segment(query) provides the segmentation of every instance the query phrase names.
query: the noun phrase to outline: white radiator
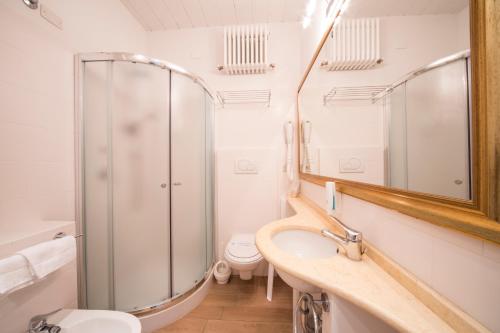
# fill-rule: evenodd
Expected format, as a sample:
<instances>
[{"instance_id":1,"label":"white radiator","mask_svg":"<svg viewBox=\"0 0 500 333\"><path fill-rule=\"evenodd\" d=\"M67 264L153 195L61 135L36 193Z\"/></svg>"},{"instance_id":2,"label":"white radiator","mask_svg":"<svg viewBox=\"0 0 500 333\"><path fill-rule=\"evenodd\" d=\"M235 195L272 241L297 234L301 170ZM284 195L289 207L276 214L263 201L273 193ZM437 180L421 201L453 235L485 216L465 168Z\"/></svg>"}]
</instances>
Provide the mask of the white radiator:
<instances>
[{"instance_id":1,"label":"white radiator","mask_svg":"<svg viewBox=\"0 0 500 333\"><path fill-rule=\"evenodd\" d=\"M369 69L382 62L380 55L380 37L379 18L361 18L359 19L350 19L342 20L339 24L335 25L328 39L328 45L326 55L327 59L321 63L322 68L330 71L351 70L360 70Z\"/></svg>"},{"instance_id":2,"label":"white radiator","mask_svg":"<svg viewBox=\"0 0 500 333\"><path fill-rule=\"evenodd\" d=\"M268 63L268 39L269 33L267 25L241 25L239 26L230 26L224 27L224 65L217 68L228 74L257 74L264 73L275 66Z\"/></svg>"}]
</instances>

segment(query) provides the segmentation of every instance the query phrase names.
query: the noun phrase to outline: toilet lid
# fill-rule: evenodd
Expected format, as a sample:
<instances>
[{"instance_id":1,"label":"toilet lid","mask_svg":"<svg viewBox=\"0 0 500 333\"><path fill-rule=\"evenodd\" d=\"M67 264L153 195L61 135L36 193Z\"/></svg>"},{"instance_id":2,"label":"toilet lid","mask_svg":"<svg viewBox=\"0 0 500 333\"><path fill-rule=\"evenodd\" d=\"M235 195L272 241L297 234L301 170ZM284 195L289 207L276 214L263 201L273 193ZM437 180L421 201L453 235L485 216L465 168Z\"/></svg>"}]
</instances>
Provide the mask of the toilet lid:
<instances>
[{"instance_id":1,"label":"toilet lid","mask_svg":"<svg viewBox=\"0 0 500 333\"><path fill-rule=\"evenodd\" d=\"M229 254L234 257L239 258L251 258L260 255L259 251L255 245L255 239L253 235L237 235L232 238L228 245L227 249Z\"/></svg>"}]
</instances>

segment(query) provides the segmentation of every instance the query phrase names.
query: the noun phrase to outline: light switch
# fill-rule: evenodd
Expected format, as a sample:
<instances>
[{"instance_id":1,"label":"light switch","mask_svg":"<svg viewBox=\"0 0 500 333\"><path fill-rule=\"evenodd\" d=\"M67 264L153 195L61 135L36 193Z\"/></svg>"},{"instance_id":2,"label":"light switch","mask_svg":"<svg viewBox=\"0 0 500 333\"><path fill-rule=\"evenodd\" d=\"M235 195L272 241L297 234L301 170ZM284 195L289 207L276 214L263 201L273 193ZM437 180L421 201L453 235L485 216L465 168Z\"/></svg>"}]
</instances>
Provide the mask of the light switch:
<instances>
[{"instance_id":1,"label":"light switch","mask_svg":"<svg viewBox=\"0 0 500 333\"><path fill-rule=\"evenodd\" d=\"M352 158L344 158L339 160L339 172L342 173L364 173L364 165L363 161L359 158L355 157L350 157Z\"/></svg>"},{"instance_id":2,"label":"light switch","mask_svg":"<svg viewBox=\"0 0 500 333\"><path fill-rule=\"evenodd\" d=\"M257 174L258 172L258 168L255 162L247 159L240 159L236 161L235 162L234 169L234 173L237 174Z\"/></svg>"}]
</instances>

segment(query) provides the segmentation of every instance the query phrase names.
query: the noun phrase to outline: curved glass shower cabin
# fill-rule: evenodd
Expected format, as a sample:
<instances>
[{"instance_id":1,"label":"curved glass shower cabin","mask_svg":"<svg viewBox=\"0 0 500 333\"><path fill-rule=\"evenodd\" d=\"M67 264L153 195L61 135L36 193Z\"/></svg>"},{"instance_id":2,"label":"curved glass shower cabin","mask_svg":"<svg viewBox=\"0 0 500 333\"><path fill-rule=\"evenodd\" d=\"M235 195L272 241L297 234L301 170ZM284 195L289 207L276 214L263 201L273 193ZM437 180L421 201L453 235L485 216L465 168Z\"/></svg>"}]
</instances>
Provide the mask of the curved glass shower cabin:
<instances>
[{"instance_id":1,"label":"curved glass shower cabin","mask_svg":"<svg viewBox=\"0 0 500 333\"><path fill-rule=\"evenodd\" d=\"M154 308L197 287L207 276L213 262L213 157L212 134L213 96L199 78L174 65L142 56L118 53L96 53L76 56L77 76L79 144L79 226L83 236L80 272L80 294L83 306L92 309L112 309L133 312Z\"/></svg>"}]
</instances>

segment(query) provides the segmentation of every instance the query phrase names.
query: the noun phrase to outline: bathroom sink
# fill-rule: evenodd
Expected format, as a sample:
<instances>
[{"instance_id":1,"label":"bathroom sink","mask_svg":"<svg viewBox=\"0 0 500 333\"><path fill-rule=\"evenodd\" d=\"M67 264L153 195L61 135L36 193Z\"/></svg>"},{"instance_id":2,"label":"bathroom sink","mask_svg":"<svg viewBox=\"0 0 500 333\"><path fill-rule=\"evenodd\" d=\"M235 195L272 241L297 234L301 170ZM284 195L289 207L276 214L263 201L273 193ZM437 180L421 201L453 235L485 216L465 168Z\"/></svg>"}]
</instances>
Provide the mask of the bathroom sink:
<instances>
[{"instance_id":1,"label":"bathroom sink","mask_svg":"<svg viewBox=\"0 0 500 333\"><path fill-rule=\"evenodd\" d=\"M61 310L47 321L50 323L56 323L57 326L61 327L61 333L100 333L104 332L109 333L141 333L141 325L139 319L132 315L122 312L117 311L95 310Z\"/></svg>"},{"instance_id":2,"label":"bathroom sink","mask_svg":"<svg viewBox=\"0 0 500 333\"><path fill-rule=\"evenodd\" d=\"M282 231L273 236L272 240L275 245L282 250L300 259L319 259L332 257L338 254L338 247L333 241L318 234L303 230L285 230L287 231ZM316 293L321 291L321 289L285 272L282 270L276 267L276 270L281 278L289 285L293 288L301 292Z\"/></svg>"},{"instance_id":3,"label":"bathroom sink","mask_svg":"<svg viewBox=\"0 0 500 333\"><path fill-rule=\"evenodd\" d=\"M333 257L338 253L338 248L335 242L314 232L302 230L285 230L274 235L272 239L273 243L282 250L292 255L301 259L317 259Z\"/></svg>"}]
</instances>

